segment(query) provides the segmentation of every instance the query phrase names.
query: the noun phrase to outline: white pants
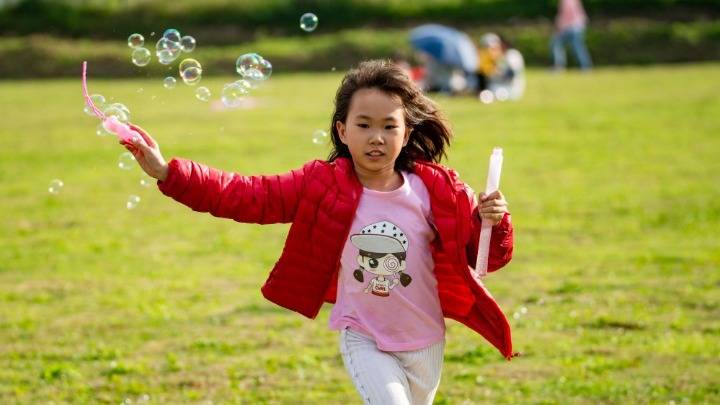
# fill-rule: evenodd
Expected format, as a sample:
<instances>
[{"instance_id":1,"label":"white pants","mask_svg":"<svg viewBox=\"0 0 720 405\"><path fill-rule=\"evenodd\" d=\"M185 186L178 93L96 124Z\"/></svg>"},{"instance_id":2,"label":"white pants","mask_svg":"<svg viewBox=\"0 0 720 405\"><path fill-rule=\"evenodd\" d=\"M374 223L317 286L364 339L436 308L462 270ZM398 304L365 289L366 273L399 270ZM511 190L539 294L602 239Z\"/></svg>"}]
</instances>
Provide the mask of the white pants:
<instances>
[{"instance_id":1,"label":"white pants","mask_svg":"<svg viewBox=\"0 0 720 405\"><path fill-rule=\"evenodd\" d=\"M375 342L372 338L354 330L346 328L340 331L340 349L345 366L365 404L378 405L424 405L432 403L439 385L442 369L445 339L423 349L411 351L385 352L378 349Z\"/></svg>"}]
</instances>

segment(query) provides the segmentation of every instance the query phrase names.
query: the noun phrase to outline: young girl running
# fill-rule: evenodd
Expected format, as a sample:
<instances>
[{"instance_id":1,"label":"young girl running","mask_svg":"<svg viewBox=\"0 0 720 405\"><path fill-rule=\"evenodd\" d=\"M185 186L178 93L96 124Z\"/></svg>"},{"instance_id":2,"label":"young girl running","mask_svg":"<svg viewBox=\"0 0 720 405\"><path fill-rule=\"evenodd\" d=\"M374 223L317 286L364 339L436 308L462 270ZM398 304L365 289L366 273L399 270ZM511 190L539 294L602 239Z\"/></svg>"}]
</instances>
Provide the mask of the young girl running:
<instances>
[{"instance_id":1,"label":"young girl running","mask_svg":"<svg viewBox=\"0 0 720 405\"><path fill-rule=\"evenodd\" d=\"M327 160L315 160L281 175L247 176L217 170L193 161L177 158L166 163L155 140L139 127L132 126L147 142L120 142L131 151L145 172L158 180L160 191L194 210L242 222L261 223L291 223L285 246L261 291L268 300L314 319L325 301L333 304L328 327L339 332L339 344L344 364L365 404L431 404L440 382L445 342L445 317L461 322L487 339L508 360L514 356L507 319L474 270L481 220L493 223L487 271L496 271L510 261L513 247L513 231L505 197L498 191L475 200L471 188L458 179L456 172L439 164L453 134L434 102L430 101L399 67L385 61L367 61L346 74L337 92L331 125L333 150Z\"/></svg>"}]
</instances>

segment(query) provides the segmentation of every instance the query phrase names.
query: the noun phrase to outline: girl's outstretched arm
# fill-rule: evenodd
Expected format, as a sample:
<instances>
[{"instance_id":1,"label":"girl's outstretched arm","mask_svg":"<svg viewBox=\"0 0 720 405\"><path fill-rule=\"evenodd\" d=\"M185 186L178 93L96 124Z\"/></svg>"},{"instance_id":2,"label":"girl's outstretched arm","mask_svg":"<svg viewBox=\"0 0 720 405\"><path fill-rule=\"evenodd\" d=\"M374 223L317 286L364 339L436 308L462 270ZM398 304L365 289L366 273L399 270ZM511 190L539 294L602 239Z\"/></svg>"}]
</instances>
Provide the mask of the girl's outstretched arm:
<instances>
[{"instance_id":1,"label":"girl's outstretched arm","mask_svg":"<svg viewBox=\"0 0 720 405\"><path fill-rule=\"evenodd\" d=\"M134 125L129 125L144 138L145 142L129 141L120 141L135 157L137 162L148 175L157 179L159 189L166 195L198 212L208 212L214 216L233 219L239 222L245 222L266 224L292 221L295 215L306 171L312 170L316 162L310 162L303 167L280 175L258 176L245 176L216 169L188 160L176 158L167 163L160 152L157 142L143 129Z\"/></svg>"},{"instance_id":2,"label":"girl's outstretched arm","mask_svg":"<svg viewBox=\"0 0 720 405\"><path fill-rule=\"evenodd\" d=\"M301 168L277 175L244 176L236 173L226 172L189 160L174 157L168 164L168 173L165 181L158 181L159 191L198 212L208 212L214 216L232 219L239 222L266 224L275 223L287 223L293 221L301 193L306 172L311 171L317 161L310 162Z\"/></svg>"}]
</instances>

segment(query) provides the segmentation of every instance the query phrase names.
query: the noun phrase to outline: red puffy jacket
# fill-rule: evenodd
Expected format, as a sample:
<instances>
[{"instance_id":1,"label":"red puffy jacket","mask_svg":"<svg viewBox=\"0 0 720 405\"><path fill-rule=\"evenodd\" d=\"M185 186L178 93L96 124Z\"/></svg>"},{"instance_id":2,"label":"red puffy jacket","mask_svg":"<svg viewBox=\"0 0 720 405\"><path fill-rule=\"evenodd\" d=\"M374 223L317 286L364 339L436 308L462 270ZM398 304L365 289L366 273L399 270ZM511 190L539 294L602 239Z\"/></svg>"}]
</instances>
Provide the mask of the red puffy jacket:
<instances>
[{"instance_id":1,"label":"red puffy jacket","mask_svg":"<svg viewBox=\"0 0 720 405\"><path fill-rule=\"evenodd\" d=\"M220 171L192 161L176 158L169 161L169 172L166 180L158 183L160 190L165 194L197 211L242 222L262 223L292 223L282 253L261 290L266 299L310 318L315 318L324 302L335 303L340 259L362 192L362 187L348 158L340 158L333 162L311 161L300 168L280 175L246 176ZM509 360L513 357L510 327L505 316L474 270L480 227L478 209L471 189L457 178L456 172L441 165L427 162L416 162L413 172L421 178L429 191L432 212L435 223L436 238L431 246L439 297L444 316L459 321L482 335ZM488 272L495 271L510 261L513 248L513 231L509 213L505 214L501 222L492 228Z\"/></svg>"}]
</instances>

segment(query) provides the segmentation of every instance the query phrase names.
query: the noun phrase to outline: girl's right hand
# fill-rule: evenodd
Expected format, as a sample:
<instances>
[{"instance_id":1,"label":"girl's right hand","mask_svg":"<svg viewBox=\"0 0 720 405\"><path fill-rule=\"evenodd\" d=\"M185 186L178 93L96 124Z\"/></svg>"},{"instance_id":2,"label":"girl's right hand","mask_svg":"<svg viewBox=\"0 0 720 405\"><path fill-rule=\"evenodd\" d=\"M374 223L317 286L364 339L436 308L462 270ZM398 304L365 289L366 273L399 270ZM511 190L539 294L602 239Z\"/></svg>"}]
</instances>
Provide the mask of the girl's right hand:
<instances>
[{"instance_id":1,"label":"girl's right hand","mask_svg":"<svg viewBox=\"0 0 720 405\"><path fill-rule=\"evenodd\" d=\"M143 129L138 126L129 123L130 128L139 133L144 139L144 143L138 139L128 142L121 140L118 142L131 152L140 166L148 175L161 181L166 180L168 173L168 165L162 155L158 145L152 137Z\"/></svg>"}]
</instances>

